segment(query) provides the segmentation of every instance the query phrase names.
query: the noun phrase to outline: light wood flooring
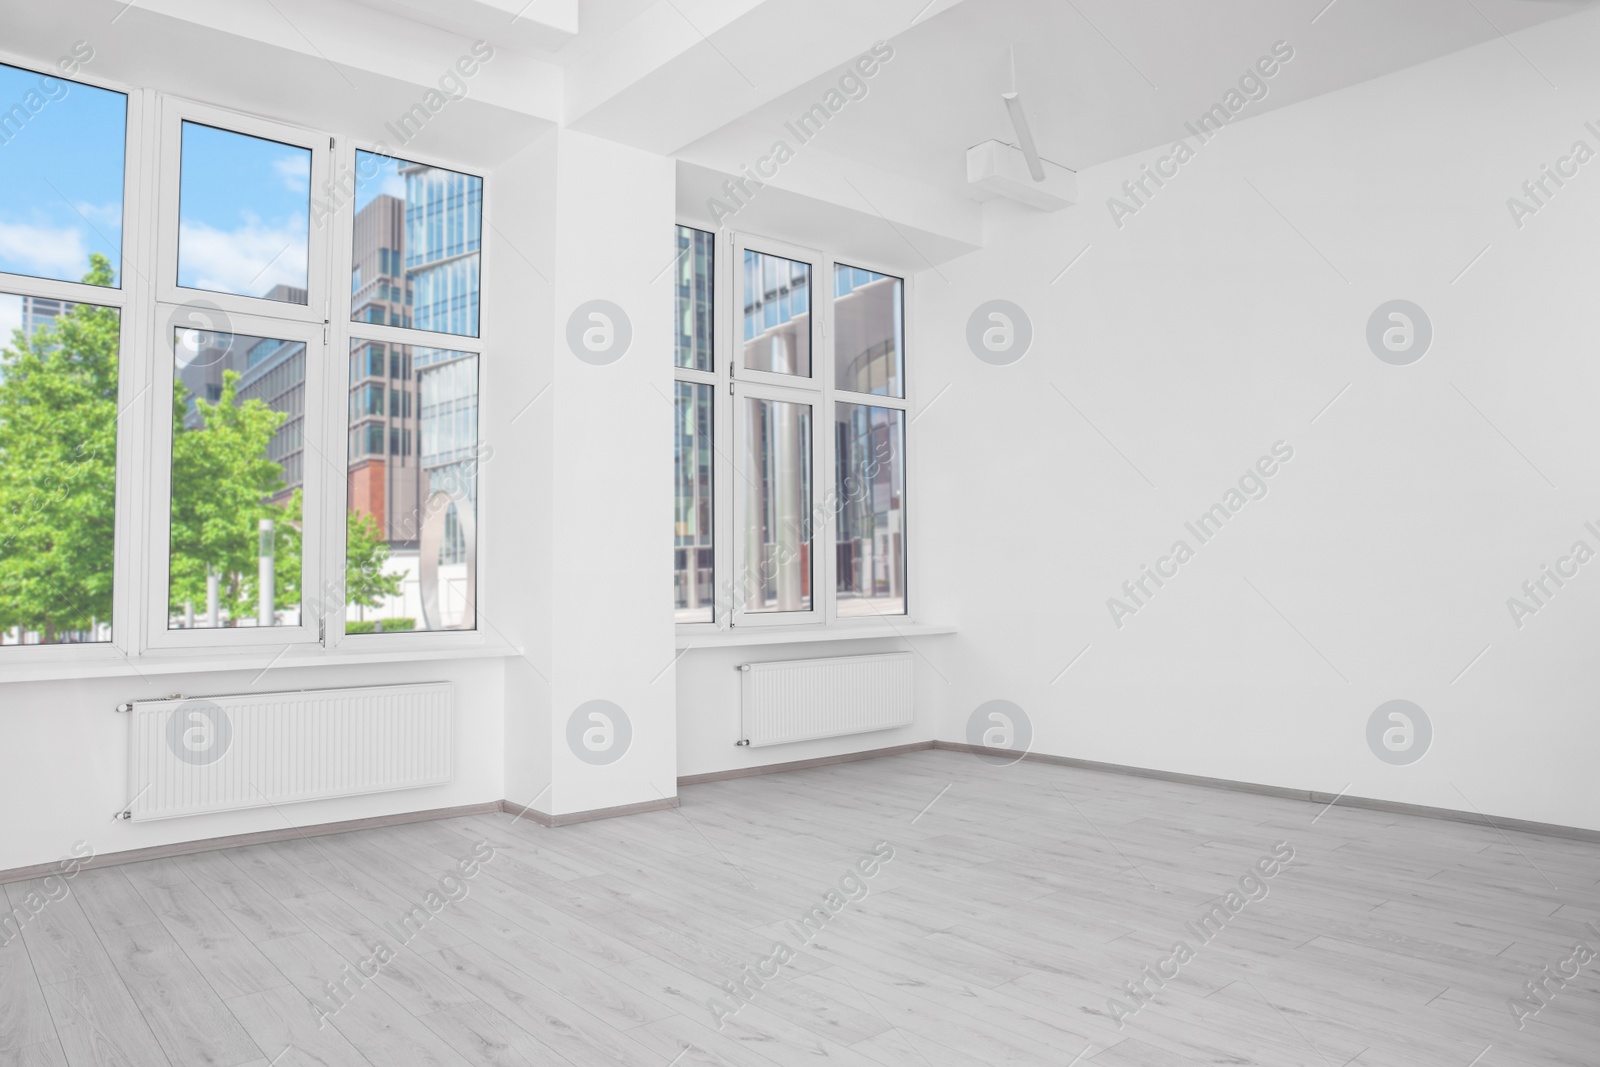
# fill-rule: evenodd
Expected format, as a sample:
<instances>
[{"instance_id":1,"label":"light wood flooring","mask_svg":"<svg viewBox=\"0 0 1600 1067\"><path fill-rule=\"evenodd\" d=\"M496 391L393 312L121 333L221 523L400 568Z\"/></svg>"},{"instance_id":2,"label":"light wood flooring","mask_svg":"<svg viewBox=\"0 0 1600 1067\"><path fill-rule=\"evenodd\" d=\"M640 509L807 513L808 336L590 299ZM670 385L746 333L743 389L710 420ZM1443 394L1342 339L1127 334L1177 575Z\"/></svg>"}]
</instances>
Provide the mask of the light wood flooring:
<instances>
[{"instance_id":1,"label":"light wood flooring","mask_svg":"<svg viewBox=\"0 0 1600 1067\"><path fill-rule=\"evenodd\" d=\"M85 871L0 951L0 1065L138 1067L352 1065L845 1065L851 1067L1036 1064L1120 1067L1209 1064L1327 1067L1592 1067L1600 1062L1600 959L1587 965L1518 1030L1506 1001L1583 941L1600 950L1585 921L1600 923L1600 846L1441 821L1310 804L1034 763L999 768L962 753L935 751L684 788L681 809L552 829L502 815L460 818ZM1187 929L1280 841L1296 856L1205 945ZM882 840L895 851L807 945L789 928ZM482 840L496 850L459 899L397 934L402 917ZM1179 939L1195 951L1150 1002L1117 1026L1107 999L1169 959ZM707 1004L748 966L777 972L719 1029ZM382 941L393 953L370 980L353 977ZM37 883L4 886L14 908ZM311 1002L341 1008L320 1026ZM794 956L764 964L781 938Z\"/></svg>"}]
</instances>

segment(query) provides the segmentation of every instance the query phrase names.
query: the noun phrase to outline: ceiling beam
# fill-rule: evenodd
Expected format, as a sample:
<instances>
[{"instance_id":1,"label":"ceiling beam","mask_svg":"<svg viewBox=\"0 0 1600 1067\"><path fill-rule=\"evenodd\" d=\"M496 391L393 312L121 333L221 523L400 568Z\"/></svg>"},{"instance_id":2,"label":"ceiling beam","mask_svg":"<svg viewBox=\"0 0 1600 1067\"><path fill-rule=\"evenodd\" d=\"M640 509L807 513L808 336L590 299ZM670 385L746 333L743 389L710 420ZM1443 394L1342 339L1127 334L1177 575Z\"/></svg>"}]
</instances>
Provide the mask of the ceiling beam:
<instances>
[{"instance_id":1,"label":"ceiling beam","mask_svg":"<svg viewBox=\"0 0 1600 1067\"><path fill-rule=\"evenodd\" d=\"M565 124L573 128L670 155L778 96L841 67L873 47L965 0L746 0L675 0L655 4L568 67Z\"/></svg>"}]
</instances>

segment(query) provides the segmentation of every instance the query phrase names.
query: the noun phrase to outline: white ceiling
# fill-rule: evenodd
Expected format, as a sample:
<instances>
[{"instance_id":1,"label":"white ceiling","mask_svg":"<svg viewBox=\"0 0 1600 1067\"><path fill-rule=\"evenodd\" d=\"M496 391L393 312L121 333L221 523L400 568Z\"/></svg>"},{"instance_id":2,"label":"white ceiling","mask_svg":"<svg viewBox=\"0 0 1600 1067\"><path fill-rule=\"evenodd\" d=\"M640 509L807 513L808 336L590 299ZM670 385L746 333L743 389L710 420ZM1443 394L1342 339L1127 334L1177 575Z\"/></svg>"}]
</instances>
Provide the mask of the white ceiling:
<instances>
[{"instance_id":1,"label":"white ceiling","mask_svg":"<svg viewBox=\"0 0 1600 1067\"><path fill-rule=\"evenodd\" d=\"M1295 57L1269 82L1269 95L1245 108L1246 117L1377 77L1591 6L1594 0L1346 0L1112 0L965 0L921 21L893 39L895 56L872 81L866 99L850 104L814 143L829 155L965 194L964 149L991 138L1015 142L999 93L1011 86L1008 46L1015 48L1017 79L1042 156L1076 170L1172 142L1279 39L1292 45ZM683 155L698 161L754 159L782 134L782 125L820 99L838 75L830 71L782 94L689 146ZM752 61L745 73L759 81L761 65Z\"/></svg>"}]
</instances>

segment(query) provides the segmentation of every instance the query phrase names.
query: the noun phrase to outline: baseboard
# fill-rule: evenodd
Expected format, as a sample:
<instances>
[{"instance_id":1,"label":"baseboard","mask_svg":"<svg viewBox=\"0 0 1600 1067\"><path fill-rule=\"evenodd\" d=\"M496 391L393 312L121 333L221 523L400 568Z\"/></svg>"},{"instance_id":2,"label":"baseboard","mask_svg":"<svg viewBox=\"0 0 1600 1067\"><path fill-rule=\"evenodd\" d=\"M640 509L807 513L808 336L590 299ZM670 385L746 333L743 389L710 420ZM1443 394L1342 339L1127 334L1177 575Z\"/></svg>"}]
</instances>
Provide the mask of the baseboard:
<instances>
[{"instance_id":1,"label":"baseboard","mask_svg":"<svg viewBox=\"0 0 1600 1067\"><path fill-rule=\"evenodd\" d=\"M1338 805L1390 813L1438 819L1600 844L1600 830L1595 830L1423 805L1275 786L1100 762L1028 751L1021 758L1025 760L1192 785L1301 801L1324 806ZM958 742L936 741L931 744L934 749L1010 757L1012 753Z\"/></svg>"},{"instance_id":2,"label":"baseboard","mask_svg":"<svg viewBox=\"0 0 1600 1067\"><path fill-rule=\"evenodd\" d=\"M680 776L676 781L679 787L789 771L801 770L843 763L933 749L937 743L932 741L914 743L843 754L684 776Z\"/></svg>"},{"instance_id":3,"label":"baseboard","mask_svg":"<svg viewBox=\"0 0 1600 1067\"><path fill-rule=\"evenodd\" d=\"M638 803L565 814L552 815L534 808L503 800L498 806L499 811L528 818L543 826L553 828L597 820L669 809L678 807L678 798L674 796Z\"/></svg>"},{"instance_id":4,"label":"baseboard","mask_svg":"<svg viewBox=\"0 0 1600 1067\"><path fill-rule=\"evenodd\" d=\"M419 822L498 812L502 810L502 802L492 802L433 809L296 827L292 827L159 845L96 855L79 865L80 870L175 857L209 851ZM59 873L61 861L46 863L0 871L0 884L37 878Z\"/></svg>"}]
</instances>

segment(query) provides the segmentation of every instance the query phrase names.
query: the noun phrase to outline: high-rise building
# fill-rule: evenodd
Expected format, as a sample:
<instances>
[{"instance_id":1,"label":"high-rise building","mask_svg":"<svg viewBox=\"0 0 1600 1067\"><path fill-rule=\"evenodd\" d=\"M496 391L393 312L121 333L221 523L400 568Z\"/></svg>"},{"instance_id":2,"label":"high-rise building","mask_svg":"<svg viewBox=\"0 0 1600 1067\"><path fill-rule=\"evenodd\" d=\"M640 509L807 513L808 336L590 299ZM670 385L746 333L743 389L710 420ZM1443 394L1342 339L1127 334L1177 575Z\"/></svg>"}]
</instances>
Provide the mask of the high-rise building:
<instances>
[{"instance_id":1,"label":"high-rise building","mask_svg":"<svg viewBox=\"0 0 1600 1067\"><path fill-rule=\"evenodd\" d=\"M418 329L467 336L479 335L479 256L481 241L481 200L482 178L418 164L403 164L401 169L406 185L405 222L405 269L414 292L413 323Z\"/></svg>"},{"instance_id":2,"label":"high-rise building","mask_svg":"<svg viewBox=\"0 0 1600 1067\"><path fill-rule=\"evenodd\" d=\"M418 535L419 471L417 460L419 412L412 346L364 339L351 342L350 363L348 481L349 507L372 517L393 549L413 548ZM380 194L356 214L352 270L353 316L357 321L403 327L412 326L413 285L406 269L406 203L397 197Z\"/></svg>"},{"instance_id":3,"label":"high-rise building","mask_svg":"<svg viewBox=\"0 0 1600 1067\"><path fill-rule=\"evenodd\" d=\"M405 230L405 264L414 295L412 324L418 329L473 337L479 333L479 275L482 179L471 175L414 164L404 164L400 169L406 183ZM422 475L420 489L423 500L440 490L465 498L466 506L476 509L478 369L476 356L442 349L417 348L415 362L419 400ZM461 563L468 547L459 521L460 500L448 510L440 563Z\"/></svg>"},{"instance_id":4,"label":"high-rise building","mask_svg":"<svg viewBox=\"0 0 1600 1067\"><path fill-rule=\"evenodd\" d=\"M40 327L53 323L56 318L71 311L75 305L73 303L56 299L24 295L21 299L21 328L25 337L31 340ZM9 338L4 338L3 342L9 342Z\"/></svg>"}]
</instances>

